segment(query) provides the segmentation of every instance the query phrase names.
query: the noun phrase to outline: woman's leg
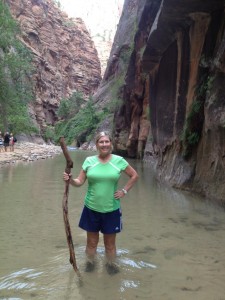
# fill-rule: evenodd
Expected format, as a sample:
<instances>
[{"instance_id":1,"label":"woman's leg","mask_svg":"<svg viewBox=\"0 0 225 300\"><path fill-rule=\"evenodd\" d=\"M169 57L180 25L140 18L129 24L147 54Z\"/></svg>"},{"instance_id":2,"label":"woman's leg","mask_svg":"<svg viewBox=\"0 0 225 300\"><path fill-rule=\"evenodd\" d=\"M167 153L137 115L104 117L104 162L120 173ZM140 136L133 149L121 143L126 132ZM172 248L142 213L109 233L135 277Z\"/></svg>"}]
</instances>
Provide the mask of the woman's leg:
<instances>
[{"instance_id":1,"label":"woman's leg","mask_svg":"<svg viewBox=\"0 0 225 300\"><path fill-rule=\"evenodd\" d=\"M108 261L114 261L116 257L116 234L104 234L104 241L106 256Z\"/></svg>"},{"instance_id":2,"label":"woman's leg","mask_svg":"<svg viewBox=\"0 0 225 300\"><path fill-rule=\"evenodd\" d=\"M87 272L92 272L95 268L95 257L98 243L99 239L99 233L97 232L87 232L87 239L86 252L87 258L85 270Z\"/></svg>"},{"instance_id":3,"label":"woman's leg","mask_svg":"<svg viewBox=\"0 0 225 300\"><path fill-rule=\"evenodd\" d=\"M107 263L106 261L106 266L107 272L111 275L113 275L119 272L119 268L115 261L116 259L116 234L104 234L104 242L106 255Z\"/></svg>"},{"instance_id":4,"label":"woman's leg","mask_svg":"<svg viewBox=\"0 0 225 300\"><path fill-rule=\"evenodd\" d=\"M87 232L87 238L86 253L88 257L94 257L96 253L97 247L99 240L99 232Z\"/></svg>"}]
</instances>

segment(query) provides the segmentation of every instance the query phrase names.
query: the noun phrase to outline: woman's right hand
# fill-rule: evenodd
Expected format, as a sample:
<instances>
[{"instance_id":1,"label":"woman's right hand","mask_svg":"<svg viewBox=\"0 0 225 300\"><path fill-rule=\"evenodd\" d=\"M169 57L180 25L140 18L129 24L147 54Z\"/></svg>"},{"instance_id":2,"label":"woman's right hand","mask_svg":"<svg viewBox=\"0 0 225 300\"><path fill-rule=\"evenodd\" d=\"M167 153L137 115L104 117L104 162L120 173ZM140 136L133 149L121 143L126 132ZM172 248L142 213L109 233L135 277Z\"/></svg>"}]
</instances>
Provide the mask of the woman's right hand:
<instances>
[{"instance_id":1,"label":"woman's right hand","mask_svg":"<svg viewBox=\"0 0 225 300\"><path fill-rule=\"evenodd\" d=\"M71 178L72 174L69 174L65 172L63 174L63 180L66 181L67 181Z\"/></svg>"}]
</instances>

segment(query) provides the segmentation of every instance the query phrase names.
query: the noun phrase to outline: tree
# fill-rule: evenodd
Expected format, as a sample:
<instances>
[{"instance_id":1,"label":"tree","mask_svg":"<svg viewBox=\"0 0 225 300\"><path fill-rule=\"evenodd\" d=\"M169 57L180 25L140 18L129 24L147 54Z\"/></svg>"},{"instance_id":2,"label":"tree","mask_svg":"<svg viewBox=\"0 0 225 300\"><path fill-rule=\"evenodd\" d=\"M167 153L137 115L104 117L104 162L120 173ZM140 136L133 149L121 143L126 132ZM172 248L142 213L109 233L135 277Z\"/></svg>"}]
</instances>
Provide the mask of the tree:
<instances>
[{"instance_id":1,"label":"tree","mask_svg":"<svg viewBox=\"0 0 225 300\"><path fill-rule=\"evenodd\" d=\"M65 137L67 143L72 143L75 139L77 142L77 144L81 144L85 142L90 140L94 134L97 127L104 117L106 112L102 111L96 111L94 106L93 99L90 97L86 103L81 107L76 108L77 112L70 117L65 119L57 124L55 128L56 138L56 142L61 136ZM68 108L70 112L70 106L68 107L63 111L65 112ZM67 101L69 104L68 100Z\"/></svg>"},{"instance_id":2,"label":"tree","mask_svg":"<svg viewBox=\"0 0 225 300\"><path fill-rule=\"evenodd\" d=\"M63 118L64 120L68 120L72 118L73 116L77 114L79 110L86 101L85 100L81 92L75 92L67 99L62 99L60 102L59 108L57 113L59 117Z\"/></svg>"},{"instance_id":3,"label":"tree","mask_svg":"<svg viewBox=\"0 0 225 300\"><path fill-rule=\"evenodd\" d=\"M32 56L30 52L19 39L18 37L20 33L19 27L15 20L11 16L8 6L2 1L0 1L0 128L4 128L6 130L17 132L29 132L34 130L33 126L30 125L31 123L28 113L27 105L33 98L31 79L32 73Z\"/></svg>"}]
</instances>

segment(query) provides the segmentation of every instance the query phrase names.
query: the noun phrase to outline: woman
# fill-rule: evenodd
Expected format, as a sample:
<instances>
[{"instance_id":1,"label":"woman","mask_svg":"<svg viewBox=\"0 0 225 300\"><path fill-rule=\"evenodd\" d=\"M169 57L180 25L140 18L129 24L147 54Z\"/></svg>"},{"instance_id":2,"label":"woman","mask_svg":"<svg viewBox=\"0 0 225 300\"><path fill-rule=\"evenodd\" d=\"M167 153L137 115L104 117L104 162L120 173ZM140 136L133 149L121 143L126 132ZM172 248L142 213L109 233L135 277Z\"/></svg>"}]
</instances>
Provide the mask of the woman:
<instances>
[{"instance_id":1,"label":"woman","mask_svg":"<svg viewBox=\"0 0 225 300\"><path fill-rule=\"evenodd\" d=\"M9 139L9 145L11 153L13 150L14 152L14 137L12 133L11 132Z\"/></svg>"},{"instance_id":2,"label":"woman","mask_svg":"<svg viewBox=\"0 0 225 300\"><path fill-rule=\"evenodd\" d=\"M88 260L87 259L86 271L92 271L95 267L95 258L97 247L99 240L99 232L103 232L103 237L107 261L106 265L107 271L111 274L117 273L119 271L117 265L115 264L116 252L116 234L120 232L122 228L120 201L121 198L125 197L129 190L131 189L138 178L137 172L130 166L126 160L119 156L112 154L112 140L108 133L100 132L96 138L96 146L99 154L94 156L87 157L84 162L78 177L73 179L73 178L65 172L63 177L65 181L70 180L70 184L77 187L82 186L87 178L88 184L88 188L85 198L83 211L80 219L79 226L87 232L87 236L86 253ZM117 185L122 171L123 171L128 175L129 179L123 188L118 189Z\"/></svg>"}]
</instances>

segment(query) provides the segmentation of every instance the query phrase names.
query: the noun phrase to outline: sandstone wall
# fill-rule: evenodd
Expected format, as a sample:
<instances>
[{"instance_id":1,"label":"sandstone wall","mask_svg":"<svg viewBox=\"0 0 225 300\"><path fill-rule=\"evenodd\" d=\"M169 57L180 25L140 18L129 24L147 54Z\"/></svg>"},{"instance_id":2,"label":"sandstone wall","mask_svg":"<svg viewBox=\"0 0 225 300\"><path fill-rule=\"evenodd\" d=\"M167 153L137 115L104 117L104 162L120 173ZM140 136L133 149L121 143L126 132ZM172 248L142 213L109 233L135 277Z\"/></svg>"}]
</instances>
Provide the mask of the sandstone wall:
<instances>
[{"instance_id":1,"label":"sandstone wall","mask_svg":"<svg viewBox=\"0 0 225 300\"><path fill-rule=\"evenodd\" d=\"M97 52L85 25L81 19L71 19L56 6L53 0L7 0L12 14L18 21L21 27L22 33L22 40L32 52L34 55L34 60L35 72L33 76L35 102L30 108L33 119L40 128L41 132L47 125L53 125L57 119L56 110L61 99L69 97L74 91L82 92L86 97L96 91L101 79L101 70Z\"/></svg>"},{"instance_id":2,"label":"sandstone wall","mask_svg":"<svg viewBox=\"0 0 225 300\"><path fill-rule=\"evenodd\" d=\"M224 63L225 59L225 17L224 12L225 0L184 0L144 1L126 0L106 71L100 87L96 95L96 102L101 106L106 101L111 102L113 97L112 92L117 81L117 95L121 102L115 112L113 133L115 138L115 148L118 153L122 153L130 157L137 157L153 162L159 177L174 186L190 190L194 190L218 201L225 202L225 73Z\"/></svg>"}]
</instances>

